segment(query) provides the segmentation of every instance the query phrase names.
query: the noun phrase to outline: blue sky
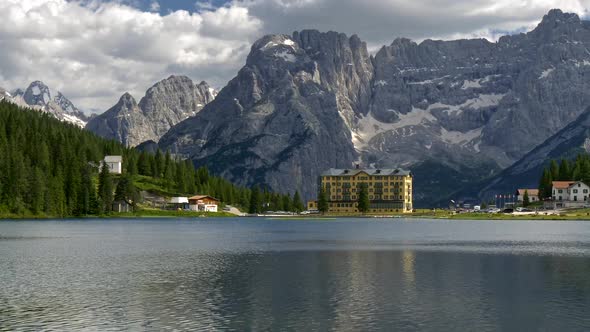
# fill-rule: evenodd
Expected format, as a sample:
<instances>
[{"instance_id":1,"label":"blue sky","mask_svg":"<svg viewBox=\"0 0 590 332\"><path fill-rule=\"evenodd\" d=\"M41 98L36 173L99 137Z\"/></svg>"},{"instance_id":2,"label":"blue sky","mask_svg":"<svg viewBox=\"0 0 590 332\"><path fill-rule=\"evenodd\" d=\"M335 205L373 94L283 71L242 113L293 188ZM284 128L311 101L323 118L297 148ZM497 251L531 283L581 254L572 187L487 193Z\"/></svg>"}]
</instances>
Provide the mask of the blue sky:
<instances>
[{"instance_id":1,"label":"blue sky","mask_svg":"<svg viewBox=\"0 0 590 332\"><path fill-rule=\"evenodd\" d=\"M205 6L205 8L218 7L223 6L231 1L225 0L197 1L185 0L161 0L157 2L160 8L159 12L164 15L171 12L178 10L185 10L191 12L198 12L202 10L203 6ZM125 3L129 5L140 9L144 11L150 11L152 8L152 4L156 1L152 0L124 0L119 2ZM202 5L200 8L196 3L200 3Z\"/></svg>"},{"instance_id":2,"label":"blue sky","mask_svg":"<svg viewBox=\"0 0 590 332\"><path fill-rule=\"evenodd\" d=\"M373 53L399 36L419 41L426 39L488 38L493 41L505 33L527 31L533 28L552 7L587 16L590 0L336 0L215 0L207 1L185 0L0 0L0 87L10 90L25 88L31 81L42 80L54 90L60 90L80 108L103 111L114 105L124 92L130 92L138 101L150 86L169 75L186 75L196 81L204 80L221 89L244 64L252 43L266 34L290 34L295 30L310 29L357 34Z\"/></svg>"}]
</instances>

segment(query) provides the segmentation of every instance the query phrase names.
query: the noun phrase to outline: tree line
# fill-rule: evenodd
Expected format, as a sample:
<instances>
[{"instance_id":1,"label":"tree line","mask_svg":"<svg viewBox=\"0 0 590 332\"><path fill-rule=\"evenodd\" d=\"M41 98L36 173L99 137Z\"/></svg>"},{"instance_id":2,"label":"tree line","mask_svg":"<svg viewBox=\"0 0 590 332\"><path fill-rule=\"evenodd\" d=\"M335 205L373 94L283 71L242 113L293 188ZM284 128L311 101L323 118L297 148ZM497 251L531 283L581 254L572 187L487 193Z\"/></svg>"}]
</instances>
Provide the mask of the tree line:
<instances>
[{"instance_id":1,"label":"tree line","mask_svg":"<svg viewBox=\"0 0 590 332\"><path fill-rule=\"evenodd\" d=\"M574 160L570 161L567 159L561 159L560 163L556 160L551 160L548 166L544 168L539 183L539 199L552 198L552 181L581 181L590 185L590 155L586 154L579 154Z\"/></svg>"},{"instance_id":2,"label":"tree line","mask_svg":"<svg viewBox=\"0 0 590 332\"><path fill-rule=\"evenodd\" d=\"M223 178L211 175L206 168L195 168L190 161L177 159L166 152L149 153L126 147L117 141L104 139L74 125L62 122L45 113L21 108L11 103L0 101L0 214L35 215L61 217L105 214L110 212L112 201L123 200L135 204L141 199L136 184L143 176L158 180L167 192L181 195L204 194L218 198L225 203L247 208L250 204L252 193L259 190L236 186ZM261 201L267 201L286 210L302 209L302 204L289 196L264 191ZM123 159L123 175L111 175L102 164L105 155L121 155Z\"/></svg>"}]
</instances>

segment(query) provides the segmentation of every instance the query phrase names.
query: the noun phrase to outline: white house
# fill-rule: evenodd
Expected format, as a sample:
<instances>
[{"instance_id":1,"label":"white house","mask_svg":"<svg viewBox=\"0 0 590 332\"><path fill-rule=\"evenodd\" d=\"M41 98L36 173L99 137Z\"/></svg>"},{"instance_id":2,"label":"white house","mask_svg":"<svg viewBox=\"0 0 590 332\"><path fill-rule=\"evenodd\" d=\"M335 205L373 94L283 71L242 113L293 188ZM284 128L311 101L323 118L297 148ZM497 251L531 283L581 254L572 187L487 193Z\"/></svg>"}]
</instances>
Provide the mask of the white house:
<instances>
[{"instance_id":1,"label":"white house","mask_svg":"<svg viewBox=\"0 0 590 332\"><path fill-rule=\"evenodd\" d=\"M552 198L555 208L576 207L582 207L590 204L589 200L590 194L590 187L586 184L580 181L553 181L552 186Z\"/></svg>"},{"instance_id":2,"label":"white house","mask_svg":"<svg viewBox=\"0 0 590 332\"><path fill-rule=\"evenodd\" d=\"M535 202L539 201L539 190L537 189L517 189L516 193L517 201L518 202L522 204L524 200L524 196L525 192L527 193L529 198L529 202Z\"/></svg>"},{"instance_id":3,"label":"white house","mask_svg":"<svg viewBox=\"0 0 590 332\"><path fill-rule=\"evenodd\" d=\"M189 204L188 197L172 197L170 201L170 204L177 209L187 209L189 208Z\"/></svg>"},{"instance_id":4,"label":"white house","mask_svg":"<svg viewBox=\"0 0 590 332\"><path fill-rule=\"evenodd\" d=\"M105 156L104 161L104 162L109 168L110 173L121 174L122 172L122 156L118 156L112 155L114 156Z\"/></svg>"},{"instance_id":5,"label":"white house","mask_svg":"<svg viewBox=\"0 0 590 332\"><path fill-rule=\"evenodd\" d=\"M218 205L220 204L220 200L210 196L206 195L197 195L189 198L189 208L194 211L211 212L218 212Z\"/></svg>"}]
</instances>

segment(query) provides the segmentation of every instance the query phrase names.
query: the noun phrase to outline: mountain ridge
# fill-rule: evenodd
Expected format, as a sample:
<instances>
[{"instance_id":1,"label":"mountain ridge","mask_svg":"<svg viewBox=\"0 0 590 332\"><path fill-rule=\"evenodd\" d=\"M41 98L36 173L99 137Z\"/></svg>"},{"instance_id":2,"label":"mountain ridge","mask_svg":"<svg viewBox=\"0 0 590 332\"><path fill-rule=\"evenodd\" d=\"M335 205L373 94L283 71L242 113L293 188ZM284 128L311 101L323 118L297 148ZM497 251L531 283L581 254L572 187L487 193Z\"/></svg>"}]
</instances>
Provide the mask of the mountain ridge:
<instances>
[{"instance_id":1,"label":"mountain ridge","mask_svg":"<svg viewBox=\"0 0 590 332\"><path fill-rule=\"evenodd\" d=\"M552 9L535 29L527 33L501 37L496 44L481 39L449 41L426 40L418 44L400 37L388 46L384 46L371 58L364 43L358 37L332 32L322 33L315 30L305 30L288 35L266 35L254 43L245 65L220 93L215 102L207 105L199 114L172 127L159 141L161 146L242 184L257 184L287 191L301 190L308 199L315 195L315 180L324 167L351 167L353 163L378 167L391 165L410 167L435 162L439 168L470 175L462 180L466 184L487 178L514 163L537 145L575 119L590 103L590 82L585 78L590 71L590 57L586 51L590 44L590 27L576 15ZM428 177L428 168L416 175L416 188L436 185L436 179L420 182ZM432 197L417 194L416 198L427 203Z\"/></svg>"},{"instance_id":2,"label":"mountain ridge","mask_svg":"<svg viewBox=\"0 0 590 332\"><path fill-rule=\"evenodd\" d=\"M205 81L195 84L189 77L172 75L156 83L147 90L145 94L138 103L129 93L125 93L113 107L88 122L85 128L103 137L115 139L128 146L135 146L150 140L156 141L175 124L189 117L197 114L203 107L214 99L217 93Z\"/></svg>"}]
</instances>

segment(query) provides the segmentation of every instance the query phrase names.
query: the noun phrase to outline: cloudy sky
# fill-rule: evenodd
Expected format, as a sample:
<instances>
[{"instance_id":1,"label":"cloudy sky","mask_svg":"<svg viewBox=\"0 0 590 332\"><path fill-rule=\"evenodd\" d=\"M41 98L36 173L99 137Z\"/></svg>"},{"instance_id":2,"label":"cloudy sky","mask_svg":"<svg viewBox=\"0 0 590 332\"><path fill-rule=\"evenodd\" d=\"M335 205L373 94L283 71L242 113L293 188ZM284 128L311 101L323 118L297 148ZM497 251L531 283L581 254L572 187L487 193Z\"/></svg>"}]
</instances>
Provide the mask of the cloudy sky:
<instances>
[{"instance_id":1,"label":"cloudy sky","mask_svg":"<svg viewBox=\"0 0 590 332\"><path fill-rule=\"evenodd\" d=\"M267 33L290 33L295 30L310 28L326 31L331 30L358 35L374 50L398 37L408 37L418 41L428 38L446 39L481 37L496 40L499 35L532 29L549 9L557 8L586 17L590 0L312 0L81 0L77 1L55 0L0 0L0 86L10 90L28 85L31 81L41 80L54 89L60 90L79 107L88 110L104 111L114 104L124 92L129 92L139 100L150 85L172 74L184 74L196 81L205 80L217 88L222 88L243 64L252 42Z\"/></svg>"}]
</instances>

